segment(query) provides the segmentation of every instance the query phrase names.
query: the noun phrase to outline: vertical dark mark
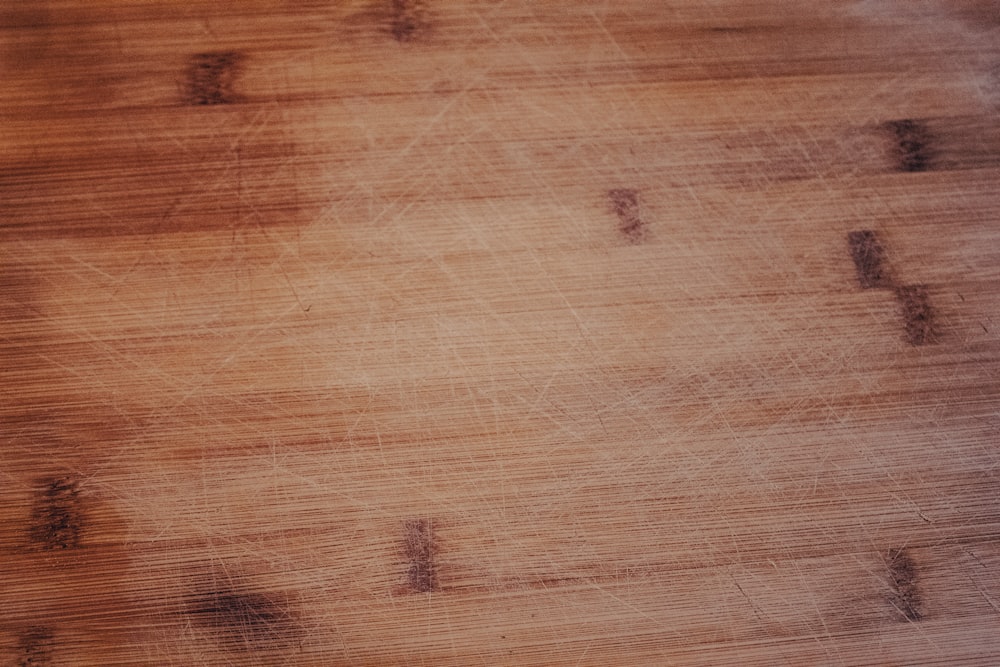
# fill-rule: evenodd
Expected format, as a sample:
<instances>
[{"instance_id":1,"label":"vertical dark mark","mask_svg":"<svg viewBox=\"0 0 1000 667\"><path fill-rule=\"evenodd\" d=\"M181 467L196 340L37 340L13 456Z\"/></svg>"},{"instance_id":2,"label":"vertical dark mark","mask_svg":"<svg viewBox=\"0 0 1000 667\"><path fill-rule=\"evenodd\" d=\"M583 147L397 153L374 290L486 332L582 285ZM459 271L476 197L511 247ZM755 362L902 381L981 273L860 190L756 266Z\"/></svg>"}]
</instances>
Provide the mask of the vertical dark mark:
<instances>
[{"instance_id":1,"label":"vertical dark mark","mask_svg":"<svg viewBox=\"0 0 1000 667\"><path fill-rule=\"evenodd\" d=\"M436 554L436 545L432 522L427 519L408 520L404 525L405 547L407 558L410 564L407 573L407 578L410 585L416 592L430 592L438 589L438 584L435 560Z\"/></svg>"},{"instance_id":2,"label":"vertical dark mark","mask_svg":"<svg viewBox=\"0 0 1000 667\"><path fill-rule=\"evenodd\" d=\"M229 104L238 101L234 88L242 58L237 52L212 52L197 54L191 58L187 74L187 87L185 97L185 103L193 105L208 105Z\"/></svg>"},{"instance_id":3,"label":"vertical dark mark","mask_svg":"<svg viewBox=\"0 0 1000 667\"><path fill-rule=\"evenodd\" d=\"M907 341L912 345L918 346L934 342L935 338L934 321L934 314L930 304L927 288L925 285L905 285L897 287L896 294L902 308Z\"/></svg>"},{"instance_id":4,"label":"vertical dark mark","mask_svg":"<svg viewBox=\"0 0 1000 667\"><path fill-rule=\"evenodd\" d=\"M31 627L19 637L18 648L18 667L43 667L53 664L52 655L53 633L49 628L41 627Z\"/></svg>"},{"instance_id":5,"label":"vertical dark mark","mask_svg":"<svg viewBox=\"0 0 1000 667\"><path fill-rule=\"evenodd\" d=\"M876 233L871 230L849 231L848 242L851 256L855 265L859 282L862 288L870 288L891 287L892 283L885 260L885 250Z\"/></svg>"},{"instance_id":6,"label":"vertical dark mark","mask_svg":"<svg viewBox=\"0 0 1000 667\"><path fill-rule=\"evenodd\" d=\"M916 621L922 618L920 595L918 591L916 565L909 553L906 549L893 549L886 554L886 565L888 570L890 591L889 601L899 616L909 621Z\"/></svg>"},{"instance_id":7,"label":"vertical dark mark","mask_svg":"<svg viewBox=\"0 0 1000 667\"><path fill-rule=\"evenodd\" d=\"M926 285L896 285L890 274L886 261L886 252L876 233L870 230L848 232L848 243L861 288L894 288L902 311L906 340L912 345L916 346L933 343L936 338L934 313L931 306Z\"/></svg>"},{"instance_id":8,"label":"vertical dark mark","mask_svg":"<svg viewBox=\"0 0 1000 667\"><path fill-rule=\"evenodd\" d=\"M932 141L932 136L925 125L911 119L903 119L887 122L884 127L893 135L895 143L894 151L898 170L905 172L920 172L929 170L933 155L929 145Z\"/></svg>"},{"instance_id":9,"label":"vertical dark mark","mask_svg":"<svg viewBox=\"0 0 1000 667\"><path fill-rule=\"evenodd\" d=\"M231 647L250 651L286 648L294 644L299 639L300 629L291 612L287 595L276 593L243 592L229 589L211 591L195 596L189 604L187 612L199 624L215 632Z\"/></svg>"},{"instance_id":10,"label":"vertical dark mark","mask_svg":"<svg viewBox=\"0 0 1000 667\"><path fill-rule=\"evenodd\" d=\"M612 207L620 222L620 229L630 242L636 244L641 242L645 239L646 225L641 216L639 196L638 191L631 189L613 189L608 191L607 195Z\"/></svg>"},{"instance_id":11,"label":"vertical dark mark","mask_svg":"<svg viewBox=\"0 0 1000 667\"><path fill-rule=\"evenodd\" d=\"M390 33L397 42L408 42L414 40L426 28L422 3L417 0L390 0Z\"/></svg>"},{"instance_id":12,"label":"vertical dark mark","mask_svg":"<svg viewBox=\"0 0 1000 667\"><path fill-rule=\"evenodd\" d=\"M43 481L43 487L34 505L31 520L30 538L44 550L67 549L79 547L83 521L78 484L76 480L69 478L57 478Z\"/></svg>"}]
</instances>

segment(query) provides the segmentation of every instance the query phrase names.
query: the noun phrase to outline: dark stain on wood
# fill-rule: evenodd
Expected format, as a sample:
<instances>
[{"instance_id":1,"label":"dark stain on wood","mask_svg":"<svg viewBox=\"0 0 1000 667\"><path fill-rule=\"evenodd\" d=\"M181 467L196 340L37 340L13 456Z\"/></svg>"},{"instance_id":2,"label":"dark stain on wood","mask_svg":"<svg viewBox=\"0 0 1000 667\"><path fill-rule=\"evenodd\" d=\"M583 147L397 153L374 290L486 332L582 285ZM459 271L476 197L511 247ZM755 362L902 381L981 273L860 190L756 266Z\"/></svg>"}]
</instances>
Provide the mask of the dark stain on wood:
<instances>
[{"instance_id":1,"label":"dark stain on wood","mask_svg":"<svg viewBox=\"0 0 1000 667\"><path fill-rule=\"evenodd\" d=\"M646 225L641 214L639 192L633 189L620 188L607 191L607 196L613 210L619 219L621 232L631 243L636 244L641 243L646 237Z\"/></svg>"},{"instance_id":2,"label":"dark stain on wood","mask_svg":"<svg viewBox=\"0 0 1000 667\"><path fill-rule=\"evenodd\" d=\"M395 41L402 43L412 41L418 37L427 30L426 11L423 3L416 0L389 0L389 31Z\"/></svg>"},{"instance_id":3,"label":"dark stain on wood","mask_svg":"<svg viewBox=\"0 0 1000 667\"><path fill-rule=\"evenodd\" d=\"M901 307L904 322L906 339L911 345L918 346L934 342L936 338L934 313L931 306L927 287L923 285L904 285L896 288L896 295Z\"/></svg>"},{"instance_id":4,"label":"dark stain on wood","mask_svg":"<svg viewBox=\"0 0 1000 667\"><path fill-rule=\"evenodd\" d=\"M917 567L910 553L905 549L894 549L887 552L885 561L888 573L889 593L889 602L900 619L910 621L917 621L923 618L921 597L918 587Z\"/></svg>"},{"instance_id":5,"label":"dark stain on wood","mask_svg":"<svg viewBox=\"0 0 1000 667\"><path fill-rule=\"evenodd\" d=\"M85 522L78 483L74 478L62 477L43 480L32 511L30 530L31 541L40 548L46 550L70 549L79 547Z\"/></svg>"},{"instance_id":6,"label":"dark stain on wood","mask_svg":"<svg viewBox=\"0 0 1000 667\"><path fill-rule=\"evenodd\" d=\"M933 154L931 146L933 139L929 130L924 123L910 119L888 121L884 126L891 136L894 142L894 157L898 170L904 172L920 172L929 170L932 166Z\"/></svg>"},{"instance_id":7,"label":"dark stain on wood","mask_svg":"<svg viewBox=\"0 0 1000 667\"><path fill-rule=\"evenodd\" d=\"M861 288L878 288L891 287L892 283L886 263L886 252L876 232L872 230L849 231L848 238L849 250L855 266Z\"/></svg>"},{"instance_id":8,"label":"dark stain on wood","mask_svg":"<svg viewBox=\"0 0 1000 667\"><path fill-rule=\"evenodd\" d=\"M187 612L194 621L217 634L231 648L253 651L287 647L297 642L301 632L286 594L273 592L252 592L223 587L194 596L188 605Z\"/></svg>"},{"instance_id":9,"label":"dark stain on wood","mask_svg":"<svg viewBox=\"0 0 1000 667\"><path fill-rule=\"evenodd\" d=\"M432 521L427 519L414 519L404 523L404 546L409 566L407 572L407 579L410 586L413 590L424 593L438 590L439 586L436 562L437 545Z\"/></svg>"},{"instance_id":10,"label":"dark stain on wood","mask_svg":"<svg viewBox=\"0 0 1000 667\"><path fill-rule=\"evenodd\" d=\"M39 626L28 628L18 639L17 660L16 666L21 667L45 667L54 664L52 656L53 642L53 633L50 628Z\"/></svg>"},{"instance_id":11,"label":"dark stain on wood","mask_svg":"<svg viewBox=\"0 0 1000 667\"><path fill-rule=\"evenodd\" d=\"M240 72L243 57L238 53L230 51L195 54L190 60L187 75L187 82L185 94L185 103L192 105L210 105L231 104L239 101L235 89L235 84Z\"/></svg>"}]
</instances>

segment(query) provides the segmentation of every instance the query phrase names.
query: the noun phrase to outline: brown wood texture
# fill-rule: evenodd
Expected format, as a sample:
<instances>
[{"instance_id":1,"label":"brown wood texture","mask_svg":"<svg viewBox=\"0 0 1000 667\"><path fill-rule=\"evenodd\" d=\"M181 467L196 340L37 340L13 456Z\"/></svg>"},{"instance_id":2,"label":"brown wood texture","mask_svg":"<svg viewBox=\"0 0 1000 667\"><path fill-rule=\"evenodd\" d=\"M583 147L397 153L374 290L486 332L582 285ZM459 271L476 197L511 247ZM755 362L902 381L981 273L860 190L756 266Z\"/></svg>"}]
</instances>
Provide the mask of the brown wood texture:
<instances>
[{"instance_id":1,"label":"brown wood texture","mask_svg":"<svg viewBox=\"0 0 1000 667\"><path fill-rule=\"evenodd\" d=\"M23 0L0 7L0 665L1000 665L1000 3L984 0L573 2Z\"/></svg>"}]
</instances>

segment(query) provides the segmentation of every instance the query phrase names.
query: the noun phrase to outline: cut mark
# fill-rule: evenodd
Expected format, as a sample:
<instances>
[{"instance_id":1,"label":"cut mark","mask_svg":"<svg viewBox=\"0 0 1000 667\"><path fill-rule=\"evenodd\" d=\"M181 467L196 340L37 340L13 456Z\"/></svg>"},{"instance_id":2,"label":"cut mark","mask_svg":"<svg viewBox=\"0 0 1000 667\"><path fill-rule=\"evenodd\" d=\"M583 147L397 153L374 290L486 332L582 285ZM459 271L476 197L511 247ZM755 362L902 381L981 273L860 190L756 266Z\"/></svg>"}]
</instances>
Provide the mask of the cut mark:
<instances>
[{"instance_id":1,"label":"cut mark","mask_svg":"<svg viewBox=\"0 0 1000 667\"><path fill-rule=\"evenodd\" d=\"M898 170L905 172L920 172L928 170L933 156L929 146L932 140L931 135L925 124L911 119L904 119L887 122L885 128L891 133L895 142L895 155Z\"/></svg>"},{"instance_id":2,"label":"cut mark","mask_svg":"<svg viewBox=\"0 0 1000 667\"><path fill-rule=\"evenodd\" d=\"M48 627L32 627L20 636L18 644L18 667L42 667L53 664L52 655L53 633Z\"/></svg>"},{"instance_id":3,"label":"cut mark","mask_svg":"<svg viewBox=\"0 0 1000 667\"><path fill-rule=\"evenodd\" d=\"M424 17L423 3L416 0L390 0L390 32L393 38L400 43L412 41L425 31L427 27Z\"/></svg>"},{"instance_id":4,"label":"cut mark","mask_svg":"<svg viewBox=\"0 0 1000 667\"><path fill-rule=\"evenodd\" d=\"M906 549L893 549L886 554L886 566L888 570L890 587L889 602L902 618L909 621L919 621L922 617L920 594L918 590L916 565L909 553Z\"/></svg>"},{"instance_id":5,"label":"cut mark","mask_svg":"<svg viewBox=\"0 0 1000 667\"><path fill-rule=\"evenodd\" d=\"M194 55L191 59L187 74L186 103L193 105L214 105L234 103L239 100L233 89L238 76L242 57L237 52L211 52Z\"/></svg>"},{"instance_id":6,"label":"cut mark","mask_svg":"<svg viewBox=\"0 0 1000 667\"><path fill-rule=\"evenodd\" d=\"M642 242L646 235L646 225L641 215L639 193L635 189L610 189L607 194L612 207L620 222L620 230L630 242L636 244Z\"/></svg>"},{"instance_id":7,"label":"cut mark","mask_svg":"<svg viewBox=\"0 0 1000 667\"><path fill-rule=\"evenodd\" d=\"M859 282L862 288L870 288L891 287L892 285L885 259L886 255L885 250L876 233L871 230L849 231L848 238L849 250L855 266Z\"/></svg>"},{"instance_id":8,"label":"cut mark","mask_svg":"<svg viewBox=\"0 0 1000 667\"><path fill-rule=\"evenodd\" d=\"M901 305L907 341L912 345L917 346L934 342L936 338L934 316L930 303L927 287L923 285L906 285L897 287L896 291L897 297Z\"/></svg>"},{"instance_id":9,"label":"cut mark","mask_svg":"<svg viewBox=\"0 0 1000 667\"><path fill-rule=\"evenodd\" d=\"M44 550L69 549L79 547L83 523L83 518L77 480L69 478L54 478L43 482L43 487L35 503L32 514L30 536L32 541Z\"/></svg>"},{"instance_id":10,"label":"cut mark","mask_svg":"<svg viewBox=\"0 0 1000 667\"><path fill-rule=\"evenodd\" d=\"M258 650L281 647L293 642L299 637L299 627L292 616L286 595L273 593L240 592L228 589L215 590L196 596L188 607L188 613L200 624L219 633L230 645L247 650Z\"/></svg>"},{"instance_id":11,"label":"cut mark","mask_svg":"<svg viewBox=\"0 0 1000 667\"><path fill-rule=\"evenodd\" d=\"M404 525L405 549L409 565L407 576L408 583L415 591L424 593L438 590L439 586L435 561L437 547L432 522L427 519L408 520Z\"/></svg>"}]
</instances>

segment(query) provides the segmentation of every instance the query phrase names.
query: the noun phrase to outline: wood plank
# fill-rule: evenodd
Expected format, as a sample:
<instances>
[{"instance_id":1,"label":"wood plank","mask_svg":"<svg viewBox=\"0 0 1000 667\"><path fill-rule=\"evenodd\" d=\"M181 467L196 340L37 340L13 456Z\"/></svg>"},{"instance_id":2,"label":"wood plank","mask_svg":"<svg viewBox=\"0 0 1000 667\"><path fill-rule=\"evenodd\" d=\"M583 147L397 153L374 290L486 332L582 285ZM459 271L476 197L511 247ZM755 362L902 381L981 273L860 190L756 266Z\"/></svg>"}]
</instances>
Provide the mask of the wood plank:
<instances>
[{"instance_id":1,"label":"wood plank","mask_svg":"<svg viewBox=\"0 0 1000 667\"><path fill-rule=\"evenodd\" d=\"M1000 432L1000 18L991 0L784 2L490 2L249 0L234 8L213 2L31 0L0 10L0 480L0 664L23 665L912 665L993 665L1000 661L1000 512L998 436Z\"/></svg>"}]
</instances>

